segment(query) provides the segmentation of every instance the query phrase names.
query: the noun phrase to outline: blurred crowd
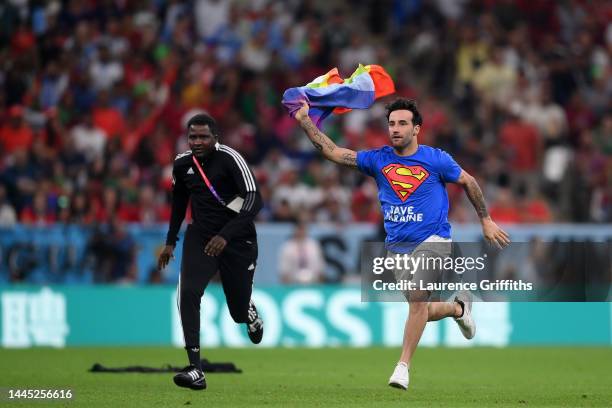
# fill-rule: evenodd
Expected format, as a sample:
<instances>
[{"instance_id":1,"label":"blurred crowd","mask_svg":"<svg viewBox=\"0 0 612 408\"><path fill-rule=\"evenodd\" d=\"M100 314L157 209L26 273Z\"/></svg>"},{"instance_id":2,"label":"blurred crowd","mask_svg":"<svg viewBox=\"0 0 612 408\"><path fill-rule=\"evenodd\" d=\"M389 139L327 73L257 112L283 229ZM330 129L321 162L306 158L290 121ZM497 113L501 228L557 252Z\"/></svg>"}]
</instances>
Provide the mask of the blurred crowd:
<instances>
[{"instance_id":1,"label":"blurred crowd","mask_svg":"<svg viewBox=\"0 0 612 408\"><path fill-rule=\"evenodd\" d=\"M265 202L259 222L381 222L375 183L356 172L325 163L280 104L284 89L304 84L335 66L347 77L359 63L383 65L395 80L398 95L416 98L425 119L419 142L445 149L482 184L493 218L502 223L612 222L612 3L587 1L507 0L374 0L358 2L297 0L279 2L235 0L5 0L0 7L0 225L67 223L93 225L118 222L161 223L168 221L173 156L187 149L184 124L193 113L207 111L219 120L222 142L240 151L255 171ZM323 130L340 145L357 150L381 147L388 139L382 102L372 108L329 118ZM452 222L476 222L476 214L460 189L449 185Z\"/></svg>"}]
</instances>

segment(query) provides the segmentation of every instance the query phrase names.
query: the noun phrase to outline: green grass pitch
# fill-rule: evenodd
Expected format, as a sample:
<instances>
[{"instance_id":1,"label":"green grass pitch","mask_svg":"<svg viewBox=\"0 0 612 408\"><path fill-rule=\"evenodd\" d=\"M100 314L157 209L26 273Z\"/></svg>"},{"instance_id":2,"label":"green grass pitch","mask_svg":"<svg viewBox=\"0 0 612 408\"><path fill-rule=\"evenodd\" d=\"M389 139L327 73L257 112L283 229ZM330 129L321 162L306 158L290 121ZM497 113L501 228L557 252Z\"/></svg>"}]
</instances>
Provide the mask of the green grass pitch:
<instances>
[{"instance_id":1,"label":"green grass pitch","mask_svg":"<svg viewBox=\"0 0 612 408\"><path fill-rule=\"evenodd\" d=\"M165 364L182 365L186 362L183 350L170 348L86 348L9 350L0 348L0 387L37 388L71 388L75 395L74 401L32 402L0 401L0 406L71 407L174 407L182 406L220 407L289 407L298 406L345 407L370 406L450 407L612 407L612 348L520 347L502 349L484 348L456 349L442 348L418 349L413 363L409 391L402 391L388 387L386 382L393 369L400 350L383 348L271 349L215 349L203 351L203 356L212 361L232 361L245 372L241 374L208 374L208 390L198 391L177 388L172 381L172 374L123 374L91 373L87 371L95 361L108 366L144 365L158 367Z\"/></svg>"}]
</instances>

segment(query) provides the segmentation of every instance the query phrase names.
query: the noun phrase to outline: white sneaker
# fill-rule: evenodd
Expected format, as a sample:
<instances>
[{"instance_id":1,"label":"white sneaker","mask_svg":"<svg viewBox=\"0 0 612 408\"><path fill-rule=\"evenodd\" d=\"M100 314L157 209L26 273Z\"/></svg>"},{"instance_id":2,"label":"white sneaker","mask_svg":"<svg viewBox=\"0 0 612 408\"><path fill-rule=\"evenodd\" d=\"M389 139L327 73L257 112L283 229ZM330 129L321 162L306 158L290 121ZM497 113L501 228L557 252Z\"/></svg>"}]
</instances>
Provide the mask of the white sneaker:
<instances>
[{"instance_id":1,"label":"white sneaker","mask_svg":"<svg viewBox=\"0 0 612 408\"><path fill-rule=\"evenodd\" d=\"M392 375L389 380L389 386L396 388L407 390L409 382L409 370L405 362L398 362Z\"/></svg>"},{"instance_id":2,"label":"white sneaker","mask_svg":"<svg viewBox=\"0 0 612 408\"><path fill-rule=\"evenodd\" d=\"M463 310L464 308L463 316L455 319L462 333L466 339L471 339L474 337L476 330L476 326L471 314L472 304L472 294L468 291L459 291L455 297L454 302L463 303Z\"/></svg>"}]
</instances>

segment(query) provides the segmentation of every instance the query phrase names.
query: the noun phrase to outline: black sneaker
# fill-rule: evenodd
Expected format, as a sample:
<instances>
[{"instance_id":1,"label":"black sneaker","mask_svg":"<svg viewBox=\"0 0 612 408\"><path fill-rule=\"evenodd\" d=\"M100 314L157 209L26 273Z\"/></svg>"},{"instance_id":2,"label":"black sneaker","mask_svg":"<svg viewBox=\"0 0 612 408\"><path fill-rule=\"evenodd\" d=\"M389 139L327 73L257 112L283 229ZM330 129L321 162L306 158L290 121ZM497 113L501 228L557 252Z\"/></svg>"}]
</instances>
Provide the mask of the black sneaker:
<instances>
[{"instance_id":1,"label":"black sneaker","mask_svg":"<svg viewBox=\"0 0 612 408\"><path fill-rule=\"evenodd\" d=\"M259 315L255 305L251 299L249 304L247 330L248 335L252 343L257 344L261 342L263 335L263 321Z\"/></svg>"},{"instance_id":2,"label":"black sneaker","mask_svg":"<svg viewBox=\"0 0 612 408\"><path fill-rule=\"evenodd\" d=\"M183 369L177 374L174 377L174 383L178 386L183 387L190 388L194 390L201 390L206 389L207 386L205 378L204 373L193 365L189 365Z\"/></svg>"}]
</instances>

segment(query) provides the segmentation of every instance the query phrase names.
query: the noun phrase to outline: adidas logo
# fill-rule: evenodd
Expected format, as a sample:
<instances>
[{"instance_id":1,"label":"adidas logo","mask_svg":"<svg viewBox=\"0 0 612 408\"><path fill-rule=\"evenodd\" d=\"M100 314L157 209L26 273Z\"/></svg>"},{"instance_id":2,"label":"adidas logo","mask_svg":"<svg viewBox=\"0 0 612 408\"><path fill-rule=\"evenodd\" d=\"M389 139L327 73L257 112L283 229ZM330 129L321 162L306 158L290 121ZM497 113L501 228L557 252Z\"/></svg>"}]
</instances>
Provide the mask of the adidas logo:
<instances>
[{"instance_id":1,"label":"adidas logo","mask_svg":"<svg viewBox=\"0 0 612 408\"><path fill-rule=\"evenodd\" d=\"M254 270L255 268L255 266L253 262L248 268L248 271Z\"/></svg>"},{"instance_id":2,"label":"adidas logo","mask_svg":"<svg viewBox=\"0 0 612 408\"><path fill-rule=\"evenodd\" d=\"M197 370L193 370L187 373L191 378L194 381L198 380L199 376L199 374ZM202 380L202 378L199 379Z\"/></svg>"},{"instance_id":3,"label":"adidas logo","mask_svg":"<svg viewBox=\"0 0 612 408\"><path fill-rule=\"evenodd\" d=\"M186 174L194 174L193 168L190 167Z\"/></svg>"}]
</instances>

